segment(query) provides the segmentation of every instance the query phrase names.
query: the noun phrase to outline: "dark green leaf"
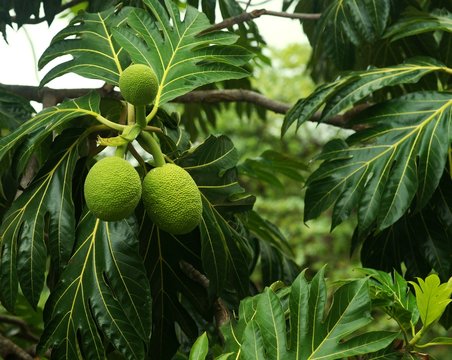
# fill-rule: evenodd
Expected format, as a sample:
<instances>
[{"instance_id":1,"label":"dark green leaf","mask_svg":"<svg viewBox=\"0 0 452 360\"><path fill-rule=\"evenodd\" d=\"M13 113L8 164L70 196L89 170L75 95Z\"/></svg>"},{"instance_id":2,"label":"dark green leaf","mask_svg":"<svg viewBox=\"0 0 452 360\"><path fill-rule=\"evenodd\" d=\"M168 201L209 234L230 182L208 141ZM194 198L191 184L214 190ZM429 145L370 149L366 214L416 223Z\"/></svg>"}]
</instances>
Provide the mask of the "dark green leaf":
<instances>
[{"instance_id":1,"label":"dark green leaf","mask_svg":"<svg viewBox=\"0 0 452 360\"><path fill-rule=\"evenodd\" d=\"M443 31L451 33L452 31L452 22L451 24L452 13L446 9L437 9L430 13L424 12L412 8L404 14L406 16L401 17L399 21L392 25L385 34L385 37L393 41L406 37L428 32Z\"/></svg>"},{"instance_id":2,"label":"dark green leaf","mask_svg":"<svg viewBox=\"0 0 452 360\"><path fill-rule=\"evenodd\" d=\"M32 306L36 308L44 283L44 276L46 268L47 252L49 252L52 260L53 275L57 278L66 264L74 245L75 222L72 195L72 180L75 164L79 156L78 147L85 138L77 132L71 136L63 135L55 141L52 147L53 154L44 167L25 191L15 200L3 219L0 230L2 234L1 243L0 281L0 294L3 305L12 311L17 294L17 286L19 281L23 293ZM48 234L46 250L45 234Z\"/></svg>"},{"instance_id":3,"label":"dark green leaf","mask_svg":"<svg viewBox=\"0 0 452 360\"><path fill-rule=\"evenodd\" d=\"M306 98L301 100L289 111L284 120L282 128L283 135L293 123L297 121L297 128L307 121L324 105L324 108L320 117L320 121L324 121L333 116L349 108L354 104L372 94L376 91L385 87L418 82L421 78L430 73L436 71L448 71L449 69L435 59L429 58L414 58L405 61L403 64L384 68L376 68L358 72L351 72L335 81L318 87L313 93Z\"/></svg>"},{"instance_id":4,"label":"dark green leaf","mask_svg":"<svg viewBox=\"0 0 452 360\"><path fill-rule=\"evenodd\" d=\"M449 93L423 92L408 95L378 105L371 109L360 117L360 124L366 124L367 129L349 137L348 144L336 141L325 148L320 157L324 161L318 170L314 172L308 180L308 188L306 194L305 220L312 219L334 204L332 227L336 226L349 216L354 209L358 209L358 230L364 232L375 224L381 230L391 225L401 218L410 206L413 198L418 194L420 207L429 200L438 186L447 157L448 145L448 136L452 115L452 99Z\"/></svg>"},{"instance_id":5,"label":"dark green leaf","mask_svg":"<svg viewBox=\"0 0 452 360\"><path fill-rule=\"evenodd\" d=\"M126 359L145 359L145 346L151 333L151 295L142 260L139 255L137 235L137 227L133 218L116 222L103 222L97 219L88 212L82 217L77 230L77 246L56 288L52 293L46 305L46 326L38 347L40 351L52 346L52 358L58 359L62 358L73 359L83 358L92 359L105 359L103 338L107 338Z\"/></svg>"},{"instance_id":6,"label":"dark green leaf","mask_svg":"<svg viewBox=\"0 0 452 360\"><path fill-rule=\"evenodd\" d=\"M14 130L19 126L25 121L29 119L34 111L33 107L30 105L29 101L0 87L0 127L5 129Z\"/></svg>"},{"instance_id":7,"label":"dark green leaf","mask_svg":"<svg viewBox=\"0 0 452 360\"><path fill-rule=\"evenodd\" d=\"M154 18L143 10L134 10L127 18L128 27L115 28L113 32L115 40L127 51L134 63L146 64L153 68L159 80L159 88L154 105L159 106L200 86L223 80L243 78L249 74L240 67L251 59L251 54L243 48L231 45L237 40L236 36L227 32L216 32L203 35L197 35L203 30L209 27L210 23L205 14L199 12L194 8L187 6L184 18L180 19L180 12L176 5L170 0L165 0L165 8L156 1L145 0L144 2L151 11Z\"/></svg>"},{"instance_id":8,"label":"dark green leaf","mask_svg":"<svg viewBox=\"0 0 452 360\"><path fill-rule=\"evenodd\" d=\"M129 13L130 8L124 8L116 14L114 7L102 12L93 14L82 12L72 20L68 26L55 35L50 45L41 56L38 66L40 70L51 61L64 55L72 55L71 59L53 67L44 77L41 81L41 87L53 79L70 72L92 79L99 79L115 85L118 84L119 76L123 69L130 61L125 53L112 38L111 29L122 25Z\"/></svg>"}]
</instances>

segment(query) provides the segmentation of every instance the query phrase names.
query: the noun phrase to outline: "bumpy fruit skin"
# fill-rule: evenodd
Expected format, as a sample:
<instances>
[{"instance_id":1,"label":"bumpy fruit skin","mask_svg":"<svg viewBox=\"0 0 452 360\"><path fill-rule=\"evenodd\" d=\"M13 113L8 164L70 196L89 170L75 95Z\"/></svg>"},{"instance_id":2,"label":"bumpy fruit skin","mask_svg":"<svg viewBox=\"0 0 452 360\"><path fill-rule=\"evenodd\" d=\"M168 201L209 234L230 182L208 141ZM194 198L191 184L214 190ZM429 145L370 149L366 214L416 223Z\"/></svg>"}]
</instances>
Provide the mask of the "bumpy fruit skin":
<instances>
[{"instance_id":1,"label":"bumpy fruit skin","mask_svg":"<svg viewBox=\"0 0 452 360\"><path fill-rule=\"evenodd\" d=\"M138 174L132 165L124 159L117 157L108 157L100 160L91 168L85 180L84 191L85 199L88 207L93 214L98 218L105 221L117 221L125 218L132 214L140 199L142 191L141 180Z\"/></svg>"},{"instance_id":2,"label":"bumpy fruit skin","mask_svg":"<svg viewBox=\"0 0 452 360\"><path fill-rule=\"evenodd\" d=\"M143 106L151 103L154 99L158 90L158 80L152 68L146 65L140 64L133 64L124 70L120 76L119 83L120 92L125 100L136 106Z\"/></svg>"},{"instance_id":3,"label":"bumpy fruit skin","mask_svg":"<svg viewBox=\"0 0 452 360\"><path fill-rule=\"evenodd\" d=\"M196 184L188 172L179 166L172 164L166 164L162 166L153 169L144 177L142 199L147 212L153 223L163 230L176 235L188 233L201 223L202 211L202 202L201 195Z\"/></svg>"}]
</instances>

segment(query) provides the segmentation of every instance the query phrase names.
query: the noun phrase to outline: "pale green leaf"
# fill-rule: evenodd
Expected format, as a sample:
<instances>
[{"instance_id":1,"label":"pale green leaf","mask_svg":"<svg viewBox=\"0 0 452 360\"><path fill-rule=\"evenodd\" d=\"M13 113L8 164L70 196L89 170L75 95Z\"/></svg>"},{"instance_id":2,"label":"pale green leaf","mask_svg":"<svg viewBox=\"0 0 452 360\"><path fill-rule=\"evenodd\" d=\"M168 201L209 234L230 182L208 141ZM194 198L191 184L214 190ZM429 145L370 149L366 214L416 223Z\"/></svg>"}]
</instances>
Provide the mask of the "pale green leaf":
<instances>
[{"instance_id":1,"label":"pale green leaf","mask_svg":"<svg viewBox=\"0 0 452 360\"><path fill-rule=\"evenodd\" d=\"M206 358L208 351L208 345L209 343L208 338L206 332L204 332L195 342L192 347L189 356L189 360L203 360Z\"/></svg>"},{"instance_id":2,"label":"pale green leaf","mask_svg":"<svg viewBox=\"0 0 452 360\"><path fill-rule=\"evenodd\" d=\"M452 287L452 278L446 283L441 283L437 274L430 274L425 280L418 278L418 284L414 282L410 282L415 289L416 299L421 319L424 327L428 327L439 319L445 310L447 306L451 301Z\"/></svg>"}]
</instances>

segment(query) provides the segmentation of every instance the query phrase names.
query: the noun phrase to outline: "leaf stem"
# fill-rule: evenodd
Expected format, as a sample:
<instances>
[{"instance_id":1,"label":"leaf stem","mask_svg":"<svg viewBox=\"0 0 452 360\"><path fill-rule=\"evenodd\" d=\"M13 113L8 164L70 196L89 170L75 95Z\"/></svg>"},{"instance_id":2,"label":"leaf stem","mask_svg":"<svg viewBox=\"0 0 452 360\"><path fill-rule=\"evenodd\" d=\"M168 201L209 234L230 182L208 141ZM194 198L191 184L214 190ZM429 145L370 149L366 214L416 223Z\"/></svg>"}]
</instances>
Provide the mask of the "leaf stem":
<instances>
[{"instance_id":1,"label":"leaf stem","mask_svg":"<svg viewBox=\"0 0 452 360\"><path fill-rule=\"evenodd\" d=\"M146 113L146 106L135 106L135 119L136 123L140 126L141 130L145 128L147 124Z\"/></svg>"},{"instance_id":2,"label":"leaf stem","mask_svg":"<svg viewBox=\"0 0 452 360\"><path fill-rule=\"evenodd\" d=\"M166 163L165 162L164 156L161 150L159 145L155 139L152 135L146 132L141 132L140 136L148 147L147 151L148 150L150 152L154 159L155 165L158 167L162 166Z\"/></svg>"},{"instance_id":3,"label":"leaf stem","mask_svg":"<svg viewBox=\"0 0 452 360\"><path fill-rule=\"evenodd\" d=\"M94 115L96 119L97 120L103 124L115 130L122 131L127 127L125 126L111 121L101 115L97 113L93 112L92 115Z\"/></svg>"},{"instance_id":4,"label":"leaf stem","mask_svg":"<svg viewBox=\"0 0 452 360\"><path fill-rule=\"evenodd\" d=\"M151 114L148 114L146 118L146 122L148 123L153 119L156 114L158 110L158 102L157 100L154 104L153 108L150 113Z\"/></svg>"}]
</instances>

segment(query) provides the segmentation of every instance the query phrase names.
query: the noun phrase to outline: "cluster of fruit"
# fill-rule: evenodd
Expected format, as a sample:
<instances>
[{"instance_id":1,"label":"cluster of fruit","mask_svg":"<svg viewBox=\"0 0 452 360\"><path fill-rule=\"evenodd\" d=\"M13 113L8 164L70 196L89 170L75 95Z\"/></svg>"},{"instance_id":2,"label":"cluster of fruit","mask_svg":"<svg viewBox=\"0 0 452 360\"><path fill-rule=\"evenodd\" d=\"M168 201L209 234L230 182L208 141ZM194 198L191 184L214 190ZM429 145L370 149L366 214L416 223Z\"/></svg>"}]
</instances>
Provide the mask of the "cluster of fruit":
<instances>
[{"instance_id":1,"label":"cluster of fruit","mask_svg":"<svg viewBox=\"0 0 452 360\"><path fill-rule=\"evenodd\" d=\"M195 182L188 172L181 167L171 163L158 164L155 168L149 171L142 181L138 173L132 165L121 156L105 157L97 162L90 170L85 180L84 193L87 206L92 213L98 218L105 221L117 221L132 215L141 198L148 215L154 224L164 231L174 234L184 234L190 232L200 224L202 215L202 201L200 192ZM154 72L150 67L143 65L131 65L121 74L119 85L122 96L128 102L137 107L146 105L153 101L158 90L158 81Z\"/></svg>"}]
</instances>

